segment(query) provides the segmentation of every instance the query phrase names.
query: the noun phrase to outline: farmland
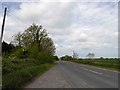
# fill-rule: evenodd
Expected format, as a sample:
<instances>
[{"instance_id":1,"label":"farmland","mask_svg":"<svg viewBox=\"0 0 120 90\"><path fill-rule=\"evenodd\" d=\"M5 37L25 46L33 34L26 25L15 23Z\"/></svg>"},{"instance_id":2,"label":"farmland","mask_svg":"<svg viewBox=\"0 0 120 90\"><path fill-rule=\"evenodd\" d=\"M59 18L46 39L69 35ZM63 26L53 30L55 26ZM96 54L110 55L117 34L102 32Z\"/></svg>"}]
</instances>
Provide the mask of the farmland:
<instances>
[{"instance_id":1,"label":"farmland","mask_svg":"<svg viewBox=\"0 0 120 90\"><path fill-rule=\"evenodd\" d=\"M113 70L120 71L120 60L116 58L92 58L94 59L86 58L82 59L84 58L80 58L76 59L71 57L73 56L69 56L67 55L62 57L61 56L61 60L75 62L76 63L88 65L99 67Z\"/></svg>"},{"instance_id":2,"label":"farmland","mask_svg":"<svg viewBox=\"0 0 120 90\"><path fill-rule=\"evenodd\" d=\"M109 60L103 59L97 59L91 60L85 59L87 60L83 59L85 60L75 60L73 61L72 59L73 62L81 64L90 65L99 67L108 69L120 71L120 64L119 66L120 62L118 59L107 59Z\"/></svg>"}]
</instances>

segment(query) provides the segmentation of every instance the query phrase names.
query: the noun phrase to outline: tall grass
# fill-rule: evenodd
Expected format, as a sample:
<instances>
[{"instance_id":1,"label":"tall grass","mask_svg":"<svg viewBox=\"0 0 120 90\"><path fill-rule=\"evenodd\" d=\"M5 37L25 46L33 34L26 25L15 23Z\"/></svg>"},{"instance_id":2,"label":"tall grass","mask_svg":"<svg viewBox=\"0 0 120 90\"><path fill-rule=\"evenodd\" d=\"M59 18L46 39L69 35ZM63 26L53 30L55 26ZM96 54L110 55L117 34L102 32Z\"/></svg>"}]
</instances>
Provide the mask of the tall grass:
<instances>
[{"instance_id":1,"label":"tall grass","mask_svg":"<svg viewBox=\"0 0 120 90\"><path fill-rule=\"evenodd\" d=\"M20 88L25 84L33 79L34 77L43 73L55 64L43 64L41 65L36 65L30 66L24 69L19 70L15 72L13 72L3 76L3 83L2 81L3 85L2 87L4 87L2 88L6 90L11 89L16 89L16 90Z\"/></svg>"},{"instance_id":2,"label":"tall grass","mask_svg":"<svg viewBox=\"0 0 120 90\"><path fill-rule=\"evenodd\" d=\"M2 65L3 68L1 69L3 69L2 74L2 88L5 89L14 89L18 90L17 89L22 87L25 84L31 80L36 76L43 73L55 64L54 61L54 57L53 59L51 55L51 57L47 55L43 56L45 55L41 55L38 57L39 56L35 56L38 58L34 59L15 59L3 58ZM49 60L46 60L47 59Z\"/></svg>"},{"instance_id":3,"label":"tall grass","mask_svg":"<svg viewBox=\"0 0 120 90\"><path fill-rule=\"evenodd\" d=\"M29 67L33 65L35 65L34 60L32 59L27 60L29 59L7 59L3 58L2 65L3 69L2 67L2 74L3 76L10 73L15 72L22 69Z\"/></svg>"},{"instance_id":4,"label":"tall grass","mask_svg":"<svg viewBox=\"0 0 120 90\"><path fill-rule=\"evenodd\" d=\"M99 67L113 70L120 71L120 61L116 59L116 60L111 59L107 60L104 60L100 59L98 60L73 60L71 61L77 63L81 64L90 65Z\"/></svg>"},{"instance_id":5,"label":"tall grass","mask_svg":"<svg viewBox=\"0 0 120 90\"><path fill-rule=\"evenodd\" d=\"M75 62L82 64L91 65L99 67L104 68L115 70L120 71L120 69L119 65L120 61L116 60L76 60Z\"/></svg>"}]
</instances>

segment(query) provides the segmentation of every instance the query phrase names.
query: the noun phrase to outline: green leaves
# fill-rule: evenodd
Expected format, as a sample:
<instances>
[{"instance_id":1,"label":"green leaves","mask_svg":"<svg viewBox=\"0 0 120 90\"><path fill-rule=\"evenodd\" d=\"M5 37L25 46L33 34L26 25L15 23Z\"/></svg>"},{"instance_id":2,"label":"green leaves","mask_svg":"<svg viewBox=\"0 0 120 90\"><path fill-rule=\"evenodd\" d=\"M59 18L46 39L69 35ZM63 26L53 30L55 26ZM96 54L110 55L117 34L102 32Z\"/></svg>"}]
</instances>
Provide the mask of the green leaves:
<instances>
[{"instance_id":1,"label":"green leaves","mask_svg":"<svg viewBox=\"0 0 120 90\"><path fill-rule=\"evenodd\" d=\"M39 26L35 24L33 24L29 27L22 33L19 32L15 37L14 42L15 46L16 46L13 52L12 54L11 52L10 58L7 58L3 60L3 73L2 71L3 79L3 88L7 89L8 88L16 88L21 87L24 83L29 81L35 76L41 73L42 73L51 67L52 64L54 64L55 60L53 56L55 52L55 46L51 38L49 37L46 29L43 29L42 25Z\"/></svg>"},{"instance_id":2,"label":"green leaves","mask_svg":"<svg viewBox=\"0 0 120 90\"><path fill-rule=\"evenodd\" d=\"M23 58L27 56L29 57L27 58L33 58L33 59L37 57L39 52L42 53L51 54L49 55L54 55L55 51L55 46L52 39L50 38L47 32L47 30L42 27L42 25L39 26L35 24L32 24L31 26L26 29L23 33L20 33L20 32L16 35L14 40L16 40L13 42L16 42L17 47L20 47L14 51L17 53L14 53L16 57L17 56L19 58L23 57ZM30 52L28 53L25 52Z\"/></svg>"},{"instance_id":3,"label":"green leaves","mask_svg":"<svg viewBox=\"0 0 120 90\"><path fill-rule=\"evenodd\" d=\"M62 56L61 59L61 60L70 61L68 60L73 60L72 56L64 55L66 56Z\"/></svg>"},{"instance_id":4,"label":"green leaves","mask_svg":"<svg viewBox=\"0 0 120 90\"><path fill-rule=\"evenodd\" d=\"M37 75L39 75L43 73L48 70L48 69L54 65L55 64L44 64L40 65L33 65L26 68L23 68L19 70L8 74L4 76L3 77L3 81L2 85L4 86L2 86L4 90L6 90L11 89L9 90L13 89L17 90L21 88L19 87L21 87L26 83L32 80L34 76L35 77Z\"/></svg>"}]
</instances>

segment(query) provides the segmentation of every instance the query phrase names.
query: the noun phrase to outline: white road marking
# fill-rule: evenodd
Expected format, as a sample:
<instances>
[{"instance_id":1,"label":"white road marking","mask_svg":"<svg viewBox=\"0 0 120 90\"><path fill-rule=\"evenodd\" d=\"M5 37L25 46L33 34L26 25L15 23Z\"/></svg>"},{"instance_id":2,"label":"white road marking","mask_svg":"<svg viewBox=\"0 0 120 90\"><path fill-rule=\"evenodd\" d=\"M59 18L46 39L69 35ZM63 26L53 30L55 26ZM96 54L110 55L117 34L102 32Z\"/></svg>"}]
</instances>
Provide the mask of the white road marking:
<instances>
[{"instance_id":1,"label":"white road marking","mask_svg":"<svg viewBox=\"0 0 120 90\"><path fill-rule=\"evenodd\" d=\"M105 70L106 71L110 71L118 73L120 73L120 72L108 69L98 67L94 66L87 65L81 64L80 65L88 67L92 67L98 69Z\"/></svg>"},{"instance_id":2,"label":"white road marking","mask_svg":"<svg viewBox=\"0 0 120 90\"><path fill-rule=\"evenodd\" d=\"M81 69L92 72L98 74L102 74L102 73L91 70L84 68Z\"/></svg>"}]
</instances>

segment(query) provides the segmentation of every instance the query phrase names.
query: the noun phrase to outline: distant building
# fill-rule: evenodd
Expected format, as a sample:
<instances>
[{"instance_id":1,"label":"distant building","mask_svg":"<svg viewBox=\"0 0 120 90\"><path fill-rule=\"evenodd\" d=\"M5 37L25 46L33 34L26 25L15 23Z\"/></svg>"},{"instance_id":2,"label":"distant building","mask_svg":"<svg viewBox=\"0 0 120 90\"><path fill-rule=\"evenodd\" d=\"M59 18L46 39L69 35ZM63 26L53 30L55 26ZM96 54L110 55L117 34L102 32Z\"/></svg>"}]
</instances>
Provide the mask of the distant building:
<instances>
[{"instance_id":1,"label":"distant building","mask_svg":"<svg viewBox=\"0 0 120 90\"><path fill-rule=\"evenodd\" d=\"M11 44L7 44L4 40L2 43L2 53L10 53L15 47Z\"/></svg>"}]
</instances>

